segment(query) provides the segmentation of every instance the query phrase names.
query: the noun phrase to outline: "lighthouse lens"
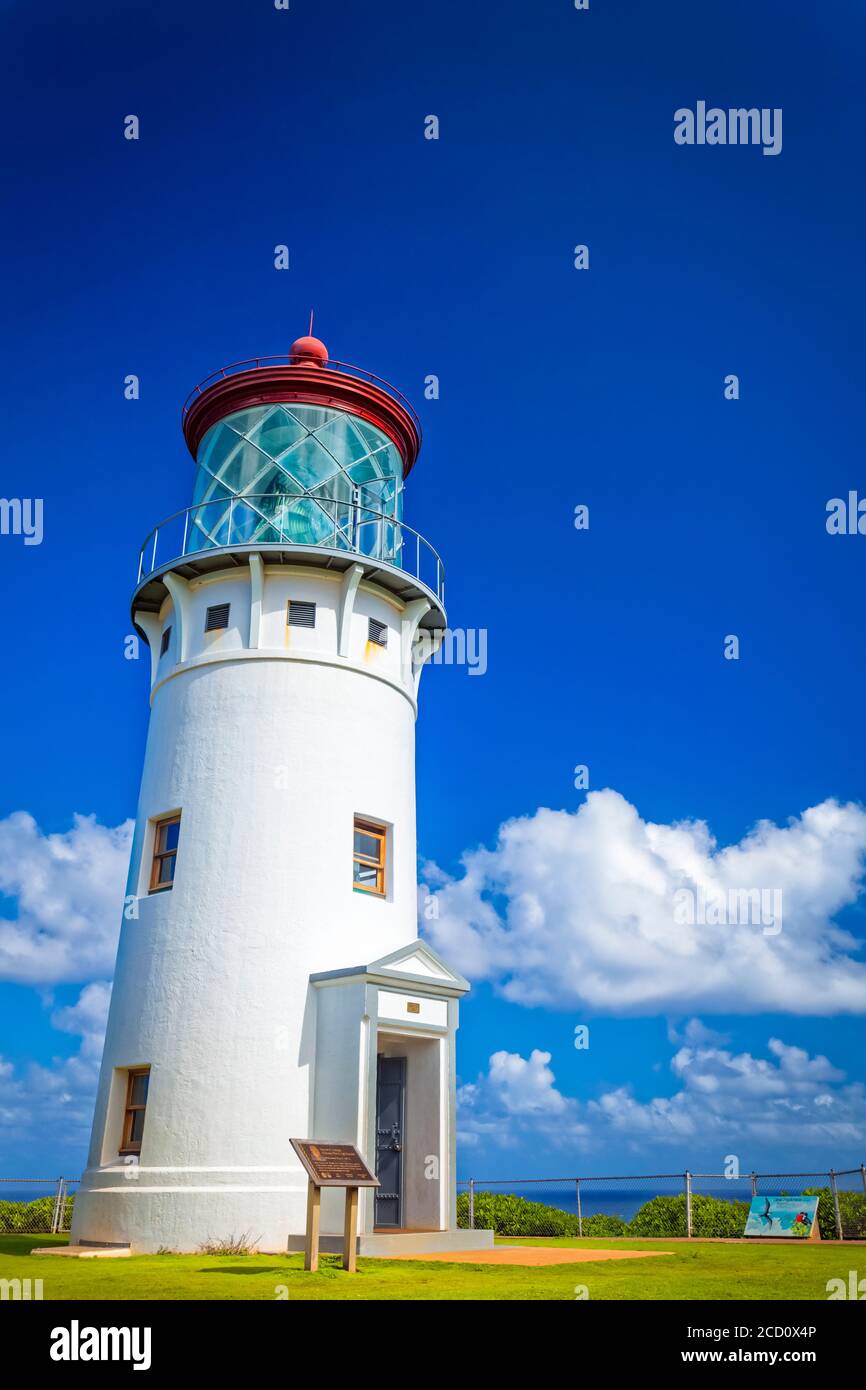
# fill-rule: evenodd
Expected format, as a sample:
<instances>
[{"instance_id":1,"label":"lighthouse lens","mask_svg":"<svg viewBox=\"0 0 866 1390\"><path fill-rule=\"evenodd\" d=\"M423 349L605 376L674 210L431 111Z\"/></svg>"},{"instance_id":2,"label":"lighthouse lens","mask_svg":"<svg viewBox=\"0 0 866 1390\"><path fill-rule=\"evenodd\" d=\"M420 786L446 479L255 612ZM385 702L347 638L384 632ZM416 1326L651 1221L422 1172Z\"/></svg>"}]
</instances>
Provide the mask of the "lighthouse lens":
<instances>
[{"instance_id":1,"label":"lighthouse lens","mask_svg":"<svg viewBox=\"0 0 866 1390\"><path fill-rule=\"evenodd\" d=\"M348 413L334 408L292 403L259 406L239 411L216 423L205 436L198 451L196 483L185 554L210 547L255 543L284 543L352 550L394 563L400 564L403 461L397 447L380 429Z\"/></svg>"}]
</instances>

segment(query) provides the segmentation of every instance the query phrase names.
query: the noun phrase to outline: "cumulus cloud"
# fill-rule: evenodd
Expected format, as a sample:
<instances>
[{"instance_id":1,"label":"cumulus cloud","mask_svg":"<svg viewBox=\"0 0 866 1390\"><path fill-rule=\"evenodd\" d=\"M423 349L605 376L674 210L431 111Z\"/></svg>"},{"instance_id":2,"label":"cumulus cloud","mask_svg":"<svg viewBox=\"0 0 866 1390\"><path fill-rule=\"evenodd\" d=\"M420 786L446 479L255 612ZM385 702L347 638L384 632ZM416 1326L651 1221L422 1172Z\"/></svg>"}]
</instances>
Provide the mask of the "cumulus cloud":
<instances>
[{"instance_id":1,"label":"cumulus cloud","mask_svg":"<svg viewBox=\"0 0 866 1390\"><path fill-rule=\"evenodd\" d=\"M720 848L703 821L685 821L667 825L644 822L635 807L614 790L592 792L577 813L544 809L502 825L495 849L477 849L463 855L461 876L452 878L433 865L422 890L436 905L423 911L425 933L446 958L472 980L490 979L509 1000L532 1006L569 1007L580 1005L616 1013L750 1012L765 1011L813 1014L866 1011L866 964L857 957L862 945L833 918L860 895L866 870L866 811L858 805L826 800L781 827L763 820L736 845ZM767 923L730 912L722 922L701 911L700 902L732 904L737 893L780 894L781 920ZM697 905L695 924L683 923L682 894Z\"/></svg>"},{"instance_id":2,"label":"cumulus cloud","mask_svg":"<svg viewBox=\"0 0 866 1390\"><path fill-rule=\"evenodd\" d=\"M629 1086L612 1088L584 1104L558 1090L548 1054L534 1051L528 1059L501 1051L491 1056L488 1070L459 1092L461 1142L476 1145L485 1142L504 1148L533 1135L552 1149L567 1147L579 1153L614 1145L617 1152L633 1153L645 1161L648 1148L669 1149L682 1165L697 1151L742 1152L744 1146L785 1145L795 1152L812 1151L826 1164L853 1150L858 1153L866 1137L866 1090L861 1083L848 1083L844 1074L826 1058L770 1038L766 1058L709 1045L681 1046L671 1059L670 1068L679 1086L672 1095L638 1100ZM543 1104L527 1104L527 1095L541 1097Z\"/></svg>"},{"instance_id":3,"label":"cumulus cloud","mask_svg":"<svg viewBox=\"0 0 866 1390\"><path fill-rule=\"evenodd\" d=\"M55 1010L51 1018L52 1026L82 1039L77 1053L69 1057L55 1057L49 1065L33 1062L19 1070L0 1056L0 1167L8 1174L16 1165L25 1169L18 1176L34 1176L33 1165L40 1166L39 1155L51 1154L57 1161L79 1167L88 1143L111 989L107 982L95 981L83 988L75 1004Z\"/></svg>"},{"instance_id":4,"label":"cumulus cloud","mask_svg":"<svg viewBox=\"0 0 866 1390\"><path fill-rule=\"evenodd\" d=\"M576 1139L584 1130L578 1119L576 1102L563 1096L556 1087L554 1075L550 1068L551 1054L535 1049L526 1060L521 1055L501 1050L489 1058L489 1070L474 1083L463 1086L457 1091L460 1118L459 1137L463 1144L476 1144L487 1137L498 1144L515 1143L526 1133L537 1134L542 1132L555 1142Z\"/></svg>"},{"instance_id":5,"label":"cumulus cloud","mask_svg":"<svg viewBox=\"0 0 866 1390\"><path fill-rule=\"evenodd\" d=\"M114 964L132 835L132 820L112 828L99 824L93 816L75 815L71 831L45 835L31 815L19 811L0 821L0 893L17 900L17 916L0 916L0 979L38 985L85 980L111 973Z\"/></svg>"},{"instance_id":6,"label":"cumulus cloud","mask_svg":"<svg viewBox=\"0 0 866 1390\"><path fill-rule=\"evenodd\" d=\"M82 1037L81 1051L83 1056L101 1058L111 994L111 984L103 981L95 981L85 987L74 1005L61 1008L53 1013L51 1021L54 1028Z\"/></svg>"}]
</instances>

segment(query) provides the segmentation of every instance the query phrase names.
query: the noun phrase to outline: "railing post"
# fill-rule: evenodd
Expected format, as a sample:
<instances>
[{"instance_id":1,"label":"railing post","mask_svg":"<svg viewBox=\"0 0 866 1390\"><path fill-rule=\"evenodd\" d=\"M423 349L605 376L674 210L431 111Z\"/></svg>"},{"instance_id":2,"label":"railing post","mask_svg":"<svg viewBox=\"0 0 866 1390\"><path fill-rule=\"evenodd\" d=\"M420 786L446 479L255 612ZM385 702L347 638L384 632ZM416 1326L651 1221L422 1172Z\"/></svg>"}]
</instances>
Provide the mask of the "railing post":
<instances>
[{"instance_id":1,"label":"railing post","mask_svg":"<svg viewBox=\"0 0 866 1390\"><path fill-rule=\"evenodd\" d=\"M579 1237L582 1238L582 1216L581 1203L580 1180L575 1179L576 1187L577 1213L578 1219Z\"/></svg>"},{"instance_id":2,"label":"railing post","mask_svg":"<svg viewBox=\"0 0 866 1390\"><path fill-rule=\"evenodd\" d=\"M230 499L228 522L227 544L232 545L233 508L235 498L233 494Z\"/></svg>"},{"instance_id":3,"label":"railing post","mask_svg":"<svg viewBox=\"0 0 866 1390\"><path fill-rule=\"evenodd\" d=\"M829 1174L833 1199L836 1231L837 1237L840 1241L844 1239L842 1225L839 1203L837 1182L836 1181L836 1171L831 1169Z\"/></svg>"},{"instance_id":4,"label":"railing post","mask_svg":"<svg viewBox=\"0 0 866 1390\"><path fill-rule=\"evenodd\" d=\"M184 514L184 527L181 554L183 557L186 553L190 509L187 509Z\"/></svg>"},{"instance_id":5,"label":"railing post","mask_svg":"<svg viewBox=\"0 0 866 1390\"><path fill-rule=\"evenodd\" d=\"M151 573L156 569L156 558L157 548L158 532L159 528L157 526L154 530L154 537L151 564Z\"/></svg>"},{"instance_id":6,"label":"railing post","mask_svg":"<svg viewBox=\"0 0 866 1390\"><path fill-rule=\"evenodd\" d=\"M474 1220L475 1190L475 1180L469 1179L469 1229L473 1231L475 1227Z\"/></svg>"},{"instance_id":7,"label":"railing post","mask_svg":"<svg viewBox=\"0 0 866 1390\"><path fill-rule=\"evenodd\" d=\"M758 1176L754 1170L750 1173L751 1183L751 1194L753 1198L757 1195L757 1180Z\"/></svg>"},{"instance_id":8,"label":"railing post","mask_svg":"<svg viewBox=\"0 0 866 1390\"><path fill-rule=\"evenodd\" d=\"M685 1183L686 1215L687 1237L691 1238L693 1233L692 1228L692 1174L687 1170L684 1175Z\"/></svg>"}]
</instances>

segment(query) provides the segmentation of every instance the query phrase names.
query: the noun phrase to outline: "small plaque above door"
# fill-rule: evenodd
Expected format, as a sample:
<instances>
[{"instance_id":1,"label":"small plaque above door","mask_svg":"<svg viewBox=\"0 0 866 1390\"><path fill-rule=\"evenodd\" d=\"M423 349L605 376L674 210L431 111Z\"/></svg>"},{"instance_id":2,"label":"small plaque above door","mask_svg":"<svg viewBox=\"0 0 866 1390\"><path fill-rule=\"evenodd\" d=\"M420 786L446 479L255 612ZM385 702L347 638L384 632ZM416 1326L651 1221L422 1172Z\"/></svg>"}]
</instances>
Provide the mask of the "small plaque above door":
<instances>
[{"instance_id":1,"label":"small plaque above door","mask_svg":"<svg viewBox=\"0 0 866 1390\"><path fill-rule=\"evenodd\" d=\"M307 1139L293 1139L289 1140L313 1184L318 1187L379 1187L379 1181L370 1170L356 1147L348 1143L319 1142Z\"/></svg>"}]
</instances>

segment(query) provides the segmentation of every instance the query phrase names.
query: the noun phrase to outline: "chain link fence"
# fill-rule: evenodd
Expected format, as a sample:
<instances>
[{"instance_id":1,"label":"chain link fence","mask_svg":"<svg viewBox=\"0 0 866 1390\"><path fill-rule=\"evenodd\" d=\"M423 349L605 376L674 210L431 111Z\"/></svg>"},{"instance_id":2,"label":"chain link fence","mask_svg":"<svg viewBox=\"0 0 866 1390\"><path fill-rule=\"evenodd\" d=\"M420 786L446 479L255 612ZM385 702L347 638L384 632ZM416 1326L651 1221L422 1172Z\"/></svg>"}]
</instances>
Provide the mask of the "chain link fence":
<instances>
[{"instance_id":1,"label":"chain link fence","mask_svg":"<svg viewBox=\"0 0 866 1390\"><path fill-rule=\"evenodd\" d=\"M0 1233L41 1234L65 1233L70 1230L74 1191L79 1181L60 1177L51 1179L23 1178L0 1178Z\"/></svg>"},{"instance_id":2,"label":"chain link fence","mask_svg":"<svg viewBox=\"0 0 866 1390\"><path fill-rule=\"evenodd\" d=\"M866 1240L866 1165L855 1169L805 1173L710 1174L686 1172L671 1174L578 1177L553 1179L469 1180L458 1183L457 1212L458 1226L476 1229L493 1229L502 1236L574 1236L585 1238L648 1237L741 1238L753 1196L818 1196L818 1225L822 1239Z\"/></svg>"}]
</instances>

